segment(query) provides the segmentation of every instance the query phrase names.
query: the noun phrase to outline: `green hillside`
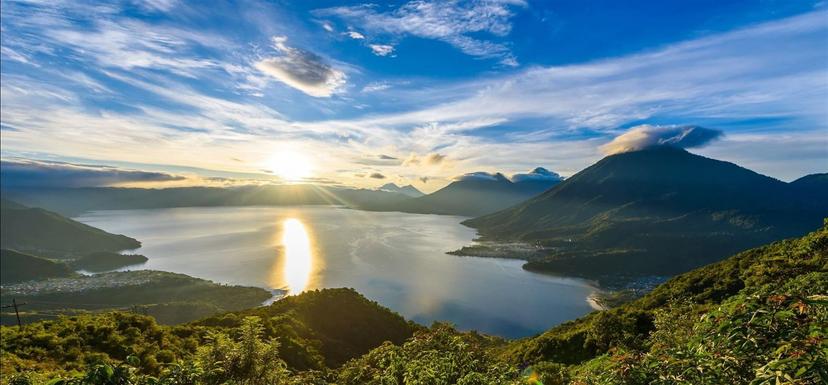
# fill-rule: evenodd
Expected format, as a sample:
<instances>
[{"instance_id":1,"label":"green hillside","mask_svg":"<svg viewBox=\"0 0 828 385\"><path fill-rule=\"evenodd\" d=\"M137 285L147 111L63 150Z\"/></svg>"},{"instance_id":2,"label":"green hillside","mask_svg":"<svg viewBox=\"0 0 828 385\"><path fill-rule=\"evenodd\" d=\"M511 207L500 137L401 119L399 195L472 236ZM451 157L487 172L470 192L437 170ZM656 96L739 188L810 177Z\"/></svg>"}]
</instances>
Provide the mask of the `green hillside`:
<instances>
[{"instance_id":1,"label":"green hillside","mask_svg":"<svg viewBox=\"0 0 828 385\"><path fill-rule=\"evenodd\" d=\"M36 323L22 329L2 327L2 375L9 380L43 382L56 377L71 377L83 384L137 383L190 384L335 384L342 385L491 384L595 384L824 384L828 378L828 224L824 227L802 238L782 241L743 252L715 264L677 276L636 301L558 326L536 337L510 342L472 332L462 333L443 323L427 329L413 326L395 314L347 289L315 291L288 298L268 307L230 313L178 327L158 326L151 318L123 313L78 316Z\"/></svg>"},{"instance_id":2,"label":"green hillside","mask_svg":"<svg viewBox=\"0 0 828 385\"><path fill-rule=\"evenodd\" d=\"M30 208L4 201L0 215L0 240L3 248L25 251L57 258L70 257L75 254L99 251L117 251L137 248L141 245L137 240L121 235L111 234L104 231L81 223L52 212L38 208Z\"/></svg>"},{"instance_id":3,"label":"green hillside","mask_svg":"<svg viewBox=\"0 0 828 385\"><path fill-rule=\"evenodd\" d=\"M66 264L55 262L35 256L18 252L13 250L3 249L0 252L0 281L4 285L20 282L58 277L69 277L76 275Z\"/></svg>"},{"instance_id":4,"label":"green hillside","mask_svg":"<svg viewBox=\"0 0 828 385\"><path fill-rule=\"evenodd\" d=\"M351 289L329 289L309 292L277 302L270 306L226 314L175 327L160 326L150 317L128 313L108 313L97 315L80 315L32 324L23 329L8 327L2 328L3 375L6 379L13 371L27 369L43 372L55 371L65 373L74 369L83 369L88 361L111 360L122 361L132 354L141 360L140 369L146 373L159 373L163 368L159 365L178 359L190 359L219 336L236 337L247 321L254 317L260 329L258 339L267 340L272 339L278 346L278 357L292 370L327 370L363 354L387 341L401 343L420 328L385 308L363 297ZM274 360L271 364L278 368L279 362Z\"/></svg>"},{"instance_id":5,"label":"green hillside","mask_svg":"<svg viewBox=\"0 0 828 385\"><path fill-rule=\"evenodd\" d=\"M284 358L291 367L302 369L317 369L325 367L337 367L352 358L357 357L386 341L400 344L420 327L386 308L365 298L352 289L327 289L303 293L298 296L291 296L275 302L272 305L205 319L194 323L196 325L230 328L239 326L244 317L255 316L264 320L266 336L279 338L283 348L295 348L298 353L309 340L314 349L302 352L301 359ZM290 324L279 322L289 320ZM284 337L288 335L295 340ZM297 345L294 341L301 341Z\"/></svg>"},{"instance_id":6,"label":"green hillside","mask_svg":"<svg viewBox=\"0 0 828 385\"><path fill-rule=\"evenodd\" d=\"M810 273L818 272L817 278L826 279L828 271L828 225L802 238L786 240L742 252L722 261L674 277L641 298L607 311L592 313L583 318L560 325L536 337L516 342L503 354L510 361L516 363L530 363L548 360L570 364L577 363L606 352L611 348L618 345L643 342L654 329L656 315L673 301L698 305L700 310L711 308L742 292L751 292L774 286Z\"/></svg>"}]
</instances>

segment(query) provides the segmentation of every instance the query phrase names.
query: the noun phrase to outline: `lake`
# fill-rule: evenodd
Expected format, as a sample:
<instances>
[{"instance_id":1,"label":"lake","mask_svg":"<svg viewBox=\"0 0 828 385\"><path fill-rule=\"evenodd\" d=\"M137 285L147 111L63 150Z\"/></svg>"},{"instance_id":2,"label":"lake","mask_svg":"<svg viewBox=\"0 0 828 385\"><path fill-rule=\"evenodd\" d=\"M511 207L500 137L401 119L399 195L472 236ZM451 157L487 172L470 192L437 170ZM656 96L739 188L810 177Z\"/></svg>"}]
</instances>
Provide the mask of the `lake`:
<instances>
[{"instance_id":1,"label":"lake","mask_svg":"<svg viewBox=\"0 0 828 385\"><path fill-rule=\"evenodd\" d=\"M319 288L352 287L367 297L421 324L429 325L436 320L449 321L462 330L472 329L509 338L529 336L592 311L587 298L597 290L584 280L550 276L524 271L519 260L451 256L444 253L472 243L476 231L459 224L464 217L382 212L368 212L336 207L298 207L214 207L100 211L85 214L75 219L93 226L138 239L144 245L135 252L148 256L148 262L128 269L152 269L181 273L222 283L264 287L288 295Z\"/></svg>"}]
</instances>

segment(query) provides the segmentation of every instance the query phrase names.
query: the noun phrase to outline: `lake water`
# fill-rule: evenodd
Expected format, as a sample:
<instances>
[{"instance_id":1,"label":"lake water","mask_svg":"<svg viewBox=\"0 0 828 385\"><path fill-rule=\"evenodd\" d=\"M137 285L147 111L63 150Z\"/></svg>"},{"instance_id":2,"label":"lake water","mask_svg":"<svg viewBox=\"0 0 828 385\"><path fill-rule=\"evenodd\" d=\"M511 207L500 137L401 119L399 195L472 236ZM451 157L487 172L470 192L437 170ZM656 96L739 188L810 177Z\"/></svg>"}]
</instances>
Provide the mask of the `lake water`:
<instances>
[{"instance_id":1,"label":"lake water","mask_svg":"<svg viewBox=\"0 0 828 385\"><path fill-rule=\"evenodd\" d=\"M369 212L333 207L219 207L100 211L88 213L76 219L93 226L138 239L144 245L135 252L148 256L149 262L129 269L153 269L181 273L222 283L257 286L290 294L317 288L352 287L367 297L417 322L427 325L436 320L450 321L463 330L473 329L510 338L533 335L559 323L582 316L592 310L587 298L597 290L583 280L555 277L528 272L521 268L523 261L453 256L444 253L470 244L476 231L459 224L463 217L383 212Z\"/></svg>"}]
</instances>

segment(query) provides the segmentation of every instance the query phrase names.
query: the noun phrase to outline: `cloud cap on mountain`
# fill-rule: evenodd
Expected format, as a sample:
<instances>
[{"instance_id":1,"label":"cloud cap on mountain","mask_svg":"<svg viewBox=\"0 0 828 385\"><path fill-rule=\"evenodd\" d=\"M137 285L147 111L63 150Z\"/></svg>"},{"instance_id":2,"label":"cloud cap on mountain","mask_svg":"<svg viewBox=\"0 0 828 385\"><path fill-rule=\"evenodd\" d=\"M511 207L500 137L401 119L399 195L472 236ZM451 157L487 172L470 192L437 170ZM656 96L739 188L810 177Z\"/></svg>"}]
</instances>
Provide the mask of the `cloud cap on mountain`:
<instances>
[{"instance_id":1,"label":"cloud cap on mountain","mask_svg":"<svg viewBox=\"0 0 828 385\"><path fill-rule=\"evenodd\" d=\"M648 148L663 146L667 146L685 149L702 147L722 137L724 133L720 130L691 125L639 125L616 137L610 142L602 146L601 150L608 155L636 151Z\"/></svg>"}]
</instances>

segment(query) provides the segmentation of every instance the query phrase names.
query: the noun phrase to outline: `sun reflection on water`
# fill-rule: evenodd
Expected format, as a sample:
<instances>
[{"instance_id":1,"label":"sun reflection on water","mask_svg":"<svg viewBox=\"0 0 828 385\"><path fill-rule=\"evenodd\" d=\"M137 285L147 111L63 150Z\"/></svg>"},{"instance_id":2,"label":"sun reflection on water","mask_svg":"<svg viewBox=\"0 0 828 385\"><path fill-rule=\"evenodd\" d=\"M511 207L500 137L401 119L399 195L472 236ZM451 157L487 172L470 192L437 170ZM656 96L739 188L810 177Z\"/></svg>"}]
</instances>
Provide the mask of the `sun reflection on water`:
<instances>
[{"instance_id":1,"label":"sun reflection on water","mask_svg":"<svg viewBox=\"0 0 828 385\"><path fill-rule=\"evenodd\" d=\"M283 278L284 282L287 286L289 295L299 294L306 289L309 283L313 264L313 258L310 238L304 224L298 219L294 218L290 218L283 221L282 243L284 252L283 258L284 264L283 269Z\"/></svg>"}]
</instances>

